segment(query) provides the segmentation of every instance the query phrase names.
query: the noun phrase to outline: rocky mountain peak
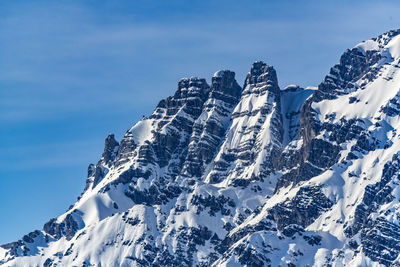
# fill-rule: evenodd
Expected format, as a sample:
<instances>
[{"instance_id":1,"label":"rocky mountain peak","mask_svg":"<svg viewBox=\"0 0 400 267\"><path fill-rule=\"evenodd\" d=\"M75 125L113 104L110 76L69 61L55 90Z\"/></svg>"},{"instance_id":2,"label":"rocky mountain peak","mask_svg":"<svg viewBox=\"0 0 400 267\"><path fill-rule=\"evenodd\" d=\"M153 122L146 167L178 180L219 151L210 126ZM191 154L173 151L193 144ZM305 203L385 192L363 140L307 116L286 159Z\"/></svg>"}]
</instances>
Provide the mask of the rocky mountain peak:
<instances>
[{"instance_id":1,"label":"rocky mountain peak","mask_svg":"<svg viewBox=\"0 0 400 267\"><path fill-rule=\"evenodd\" d=\"M235 79L235 73L231 71L227 70L219 70L213 75L212 80L212 88L217 91L219 91L233 95L237 96L240 90L238 85Z\"/></svg>"},{"instance_id":2,"label":"rocky mountain peak","mask_svg":"<svg viewBox=\"0 0 400 267\"><path fill-rule=\"evenodd\" d=\"M201 96L207 95L209 90L209 86L204 78L192 77L190 78L182 78L178 83L178 87L176 92L175 93L174 98L186 99L187 98Z\"/></svg>"},{"instance_id":3,"label":"rocky mountain peak","mask_svg":"<svg viewBox=\"0 0 400 267\"><path fill-rule=\"evenodd\" d=\"M256 87L267 86L269 91L279 94L280 90L278 85L278 81L276 72L274 68L261 61L257 61L253 63L250 71L247 75L245 80L244 87L245 89L247 86Z\"/></svg>"},{"instance_id":4,"label":"rocky mountain peak","mask_svg":"<svg viewBox=\"0 0 400 267\"><path fill-rule=\"evenodd\" d=\"M211 89L211 98L222 99L231 103L237 102L240 96L242 89L238 84L235 78L235 73L231 71L227 70L220 70L215 73L212 78Z\"/></svg>"},{"instance_id":5,"label":"rocky mountain peak","mask_svg":"<svg viewBox=\"0 0 400 267\"><path fill-rule=\"evenodd\" d=\"M375 80L380 69L386 64L394 60L398 60L400 54L399 52L400 40L399 38L400 30L392 30L372 39L364 41L353 48L345 51L340 58L339 63L332 67L330 71L318 88L319 90L315 92L314 101L320 101L324 99L334 99L341 95L349 94L359 89L363 89L365 85Z\"/></svg>"},{"instance_id":6,"label":"rocky mountain peak","mask_svg":"<svg viewBox=\"0 0 400 267\"><path fill-rule=\"evenodd\" d=\"M115 155L117 151L119 144L115 139L115 138L114 134L109 134L105 140L105 144L104 151L102 155L102 157L105 163L107 164L115 158Z\"/></svg>"}]
</instances>

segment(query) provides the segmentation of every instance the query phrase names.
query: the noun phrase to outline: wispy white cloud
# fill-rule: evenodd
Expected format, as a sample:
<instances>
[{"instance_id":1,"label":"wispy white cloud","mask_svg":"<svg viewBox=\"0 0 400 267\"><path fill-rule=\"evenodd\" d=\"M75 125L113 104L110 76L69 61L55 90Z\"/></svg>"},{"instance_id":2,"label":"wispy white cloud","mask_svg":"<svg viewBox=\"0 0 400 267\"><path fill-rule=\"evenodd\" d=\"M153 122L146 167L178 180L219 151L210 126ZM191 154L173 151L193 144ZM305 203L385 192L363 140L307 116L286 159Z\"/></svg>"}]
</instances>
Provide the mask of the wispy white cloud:
<instances>
[{"instance_id":1,"label":"wispy white cloud","mask_svg":"<svg viewBox=\"0 0 400 267\"><path fill-rule=\"evenodd\" d=\"M0 19L0 88L0 119L19 121L58 116L66 113L102 110L102 106L107 105L112 112L136 111L132 107L148 109L156 103L146 104L150 96L157 95L161 98L173 93L177 80L184 75L197 75L207 77L218 68L230 68L237 71L240 84L252 61L259 59L266 60L277 68L282 86L289 83L299 83L303 85L315 85L338 59L341 51L357 42L382 32L399 22L398 16L399 6L391 2L376 4L357 2L355 8L345 4L321 4L314 1L306 1L301 15L287 4L287 13L278 16L208 17L194 16L190 20L186 15L180 22L177 18L168 23L159 19L139 21L131 20L129 14L116 14L109 24L102 21L103 12L97 13L92 9L79 4L20 5L17 13L15 8Z\"/></svg>"}]
</instances>

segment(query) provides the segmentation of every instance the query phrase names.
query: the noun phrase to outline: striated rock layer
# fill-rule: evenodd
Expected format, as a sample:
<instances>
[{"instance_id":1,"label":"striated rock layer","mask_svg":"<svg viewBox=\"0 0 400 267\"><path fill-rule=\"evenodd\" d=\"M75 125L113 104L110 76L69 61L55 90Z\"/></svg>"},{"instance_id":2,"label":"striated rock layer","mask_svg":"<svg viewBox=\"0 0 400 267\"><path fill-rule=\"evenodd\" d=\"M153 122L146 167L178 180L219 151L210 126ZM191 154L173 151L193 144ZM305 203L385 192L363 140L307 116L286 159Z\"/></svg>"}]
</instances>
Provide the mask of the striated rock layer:
<instances>
[{"instance_id":1,"label":"striated rock layer","mask_svg":"<svg viewBox=\"0 0 400 267\"><path fill-rule=\"evenodd\" d=\"M204 78L182 78L174 95L160 101L150 118L144 118L128 130L119 143L112 134L106 138L104 152L98 163L89 165L86 187L76 203L64 214L47 222L42 229L27 234L21 240L0 246L0 265L5 266L367 266L400 266L400 151L400 68L400 29L361 43L345 52L317 89L289 86L281 91L274 68L262 62L254 62L242 88L238 85L233 72L226 70L216 72L209 85Z\"/></svg>"}]
</instances>

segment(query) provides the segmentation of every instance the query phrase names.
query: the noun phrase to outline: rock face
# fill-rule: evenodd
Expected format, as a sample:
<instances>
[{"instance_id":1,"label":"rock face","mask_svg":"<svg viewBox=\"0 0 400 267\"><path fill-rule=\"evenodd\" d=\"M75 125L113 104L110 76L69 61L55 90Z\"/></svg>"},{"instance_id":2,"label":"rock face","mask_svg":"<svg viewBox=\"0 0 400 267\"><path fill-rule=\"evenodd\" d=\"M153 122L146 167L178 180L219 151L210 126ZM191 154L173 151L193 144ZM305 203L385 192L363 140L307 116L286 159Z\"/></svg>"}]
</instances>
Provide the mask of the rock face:
<instances>
[{"instance_id":1,"label":"rock face","mask_svg":"<svg viewBox=\"0 0 400 267\"><path fill-rule=\"evenodd\" d=\"M281 93L278 84L276 73L273 67L269 66L262 62L255 62L252 66L249 74L247 75L240 101L230 115L231 121L231 125L226 131L226 137L220 147L209 172L206 177L206 181L212 184L222 183L236 185L248 185L251 180L260 180L266 178L277 163L277 155L279 155L282 149L282 142L283 134L281 108L280 97Z\"/></svg>"},{"instance_id":2,"label":"rock face","mask_svg":"<svg viewBox=\"0 0 400 267\"><path fill-rule=\"evenodd\" d=\"M42 229L29 233L18 241L0 246L0 265L7 266L280 266L400 266L400 260L400 153L400 98L400 30L388 32L347 50L318 87L304 89L293 85L280 90L275 69L263 62L255 62L246 77L243 88L239 86L232 71L224 70L214 73L209 85L205 79L193 77L181 79L174 95L161 101L149 118L144 118L128 130L119 143L112 134L106 138L104 151L98 163L89 165L86 186L82 194L66 213L47 222Z\"/></svg>"}]
</instances>

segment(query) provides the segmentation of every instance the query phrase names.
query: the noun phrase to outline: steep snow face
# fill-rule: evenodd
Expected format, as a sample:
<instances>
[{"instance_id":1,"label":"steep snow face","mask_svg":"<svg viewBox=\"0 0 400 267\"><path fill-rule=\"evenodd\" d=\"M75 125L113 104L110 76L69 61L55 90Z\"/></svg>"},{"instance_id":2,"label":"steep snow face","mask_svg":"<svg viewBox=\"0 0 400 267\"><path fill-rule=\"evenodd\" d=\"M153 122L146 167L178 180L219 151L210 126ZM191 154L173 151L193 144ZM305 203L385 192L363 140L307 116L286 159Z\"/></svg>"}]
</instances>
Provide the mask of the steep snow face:
<instances>
[{"instance_id":1,"label":"steep snow face","mask_svg":"<svg viewBox=\"0 0 400 267\"><path fill-rule=\"evenodd\" d=\"M292 141L298 139L298 130L300 126L300 111L303 104L306 100L308 98L311 96L315 89L310 87L305 89L299 87L294 85L290 85L285 88L282 92L281 97L282 115L284 132L283 143L284 148Z\"/></svg>"},{"instance_id":2,"label":"steep snow face","mask_svg":"<svg viewBox=\"0 0 400 267\"><path fill-rule=\"evenodd\" d=\"M400 29L361 43L345 52L318 88L301 88L293 85L280 90L275 69L262 62L254 62L242 88L238 85L233 72L226 70L216 71L209 86L204 79L193 77L180 80L176 93L160 102L150 117L143 119L127 131L120 143L111 134L106 138L104 151L99 163L89 165L86 186L82 194L66 213L46 223L42 229L27 234L20 240L0 247L0 265L5 266L281 266L381 266L400 265L400 192L400 141L397 130L400 126Z\"/></svg>"},{"instance_id":3,"label":"steep snow face","mask_svg":"<svg viewBox=\"0 0 400 267\"><path fill-rule=\"evenodd\" d=\"M207 182L225 187L230 184L245 183L249 183L249 180L258 180L267 175L273 168L275 158L282 148L283 131L281 114L280 91L275 70L271 67L261 62L256 62L253 65L249 74L247 75L245 84L240 101L233 111L231 116L232 122L226 134L226 137L215 159L211 170L206 179Z\"/></svg>"}]
</instances>

